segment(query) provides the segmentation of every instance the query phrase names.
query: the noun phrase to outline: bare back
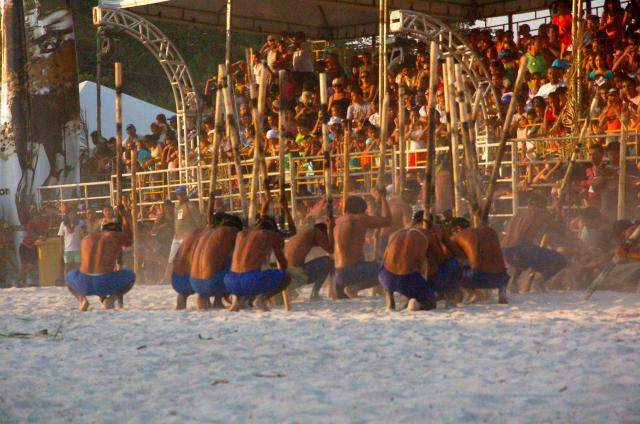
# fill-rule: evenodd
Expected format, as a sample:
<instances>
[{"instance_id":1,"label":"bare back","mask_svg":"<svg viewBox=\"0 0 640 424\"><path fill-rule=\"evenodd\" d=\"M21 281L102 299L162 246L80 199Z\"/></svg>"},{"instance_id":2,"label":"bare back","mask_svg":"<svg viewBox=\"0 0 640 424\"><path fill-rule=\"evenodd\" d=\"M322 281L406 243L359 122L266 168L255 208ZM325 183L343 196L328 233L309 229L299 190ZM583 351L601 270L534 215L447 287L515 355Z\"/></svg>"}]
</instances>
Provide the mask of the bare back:
<instances>
[{"instance_id":1,"label":"bare back","mask_svg":"<svg viewBox=\"0 0 640 424\"><path fill-rule=\"evenodd\" d=\"M206 229L204 228L198 228L188 232L183 240L183 242L175 256L173 263L173 272L179 275L189 274L192 264L192 257L200 237Z\"/></svg>"},{"instance_id":2,"label":"bare back","mask_svg":"<svg viewBox=\"0 0 640 424\"><path fill-rule=\"evenodd\" d=\"M470 267L481 272L494 273L504 272L506 268L502 252L497 233L491 227L483 227L475 229L467 228L454 235L452 239L462 250L469 262Z\"/></svg>"},{"instance_id":3,"label":"bare back","mask_svg":"<svg viewBox=\"0 0 640 424\"><path fill-rule=\"evenodd\" d=\"M81 242L81 259L80 272L88 274L103 274L114 271L117 260L122 252L122 248L131 245L132 241L130 235L124 232L106 231L90 234L83 238Z\"/></svg>"},{"instance_id":4,"label":"bare back","mask_svg":"<svg viewBox=\"0 0 640 424\"><path fill-rule=\"evenodd\" d=\"M190 276L199 279L207 278L223 270L229 262L234 250L236 236L240 230L230 227L220 227L215 229L205 229L200 235L191 256Z\"/></svg>"},{"instance_id":5,"label":"bare back","mask_svg":"<svg viewBox=\"0 0 640 424\"><path fill-rule=\"evenodd\" d=\"M367 230L371 228L380 228L388 226L390 219L382 217L371 216L364 214L347 214L337 219L334 231L335 260L337 269L365 261L364 248L365 238Z\"/></svg>"},{"instance_id":6,"label":"bare back","mask_svg":"<svg viewBox=\"0 0 640 424\"><path fill-rule=\"evenodd\" d=\"M381 236L387 237L411 223L412 215L412 210L410 205L400 197L394 197L388 202L391 215L391 225L382 229L381 232Z\"/></svg>"},{"instance_id":7,"label":"bare back","mask_svg":"<svg viewBox=\"0 0 640 424\"><path fill-rule=\"evenodd\" d=\"M284 250L285 256L289 265L300 267L305 263L306 257L312 248L317 246L322 248L328 253L332 253L332 248L329 241L323 232L317 228L311 227L297 234L289 239L285 246Z\"/></svg>"},{"instance_id":8,"label":"bare back","mask_svg":"<svg viewBox=\"0 0 640 424\"><path fill-rule=\"evenodd\" d=\"M395 274L404 275L418 272L421 273L424 267L424 264L427 259L427 253L429 246L430 235L424 230L416 228L409 228L400 230L391 235L384 256L384 267L389 271Z\"/></svg>"},{"instance_id":9,"label":"bare back","mask_svg":"<svg viewBox=\"0 0 640 424\"><path fill-rule=\"evenodd\" d=\"M245 272L260 269L266 263L269 253L273 250L277 257L279 251L282 256L284 245L284 239L282 235L275 231L256 229L248 229L238 233L236 239L231 268L231 272Z\"/></svg>"},{"instance_id":10,"label":"bare back","mask_svg":"<svg viewBox=\"0 0 640 424\"><path fill-rule=\"evenodd\" d=\"M537 238L545 229L551 217L545 212L531 208L519 211L514 215L507 226L505 236L503 240L503 245L505 248L527 243L534 243Z\"/></svg>"}]
</instances>

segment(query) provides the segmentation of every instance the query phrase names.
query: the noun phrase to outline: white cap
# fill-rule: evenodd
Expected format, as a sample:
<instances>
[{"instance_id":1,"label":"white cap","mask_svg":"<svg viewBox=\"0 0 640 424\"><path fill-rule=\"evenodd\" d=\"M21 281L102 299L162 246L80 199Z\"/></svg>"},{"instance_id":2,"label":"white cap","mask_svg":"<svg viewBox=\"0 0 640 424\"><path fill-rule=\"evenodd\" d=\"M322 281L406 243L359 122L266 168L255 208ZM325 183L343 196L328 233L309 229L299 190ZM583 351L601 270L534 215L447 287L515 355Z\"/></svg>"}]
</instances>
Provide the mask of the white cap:
<instances>
[{"instance_id":1,"label":"white cap","mask_svg":"<svg viewBox=\"0 0 640 424\"><path fill-rule=\"evenodd\" d=\"M301 94L299 101L301 103L306 103L310 101L312 101L312 93L309 91L303 91Z\"/></svg>"},{"instance_id":2,"label":"white cap","mask_svg":"<svg viewBox=\"0 0 640 424\"><path fill-rule=\"evenodd\" d=\"M343 119L339 117L335 116L332 116L329 121L328 124L329 126L334 125L340 125L343 123Z\"/></svg>"},{"instance_id":3,"label":"white cap","mask_svg":"<svg viewBox=\"0 0 640 424\"><path fill-rule=\"evenodd\" d=\"M279 137L278 131L273 129L269 129L271 130L267 131L266 136L267 139L278 139Z\"/></svg>"},{"instance_id":4,"label":"white cap","mask_svg":"<svg viewBox=\"0 0 640 424\"><path fill-rule=\"evenodd\" d=\"M339 78L334 78L332 81L332 85L335 85L340 83L340 82Z\"/></svg>"}]
</instances>

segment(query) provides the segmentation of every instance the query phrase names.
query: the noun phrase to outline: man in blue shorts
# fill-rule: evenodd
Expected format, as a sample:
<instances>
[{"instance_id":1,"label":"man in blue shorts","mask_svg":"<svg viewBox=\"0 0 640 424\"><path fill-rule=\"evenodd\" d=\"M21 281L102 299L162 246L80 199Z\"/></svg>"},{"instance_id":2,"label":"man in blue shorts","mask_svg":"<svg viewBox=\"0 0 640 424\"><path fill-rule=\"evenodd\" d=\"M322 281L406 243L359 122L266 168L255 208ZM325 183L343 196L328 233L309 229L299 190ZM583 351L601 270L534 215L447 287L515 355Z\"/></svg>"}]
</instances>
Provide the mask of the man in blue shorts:
<instances>
[{"instance_id":1,"label":"man in blue shorts","mask_svg":"<svg viewBox=\"0 0 640 424\"><path fill-rule=\"evenodd\" d=\"M171 283L174 290L177 294L176 310L186 310L188 297L195 294L190 281L190 272L192 268L192 263L196 247L201 235L206 230L203 228L198 228L190 231L184 236L178 249L173 258L173 265L171 275Z\"/></svg>"},{"instance_id":2,"label":"man in blue shorts","mask_svg":"<svg viewBox=\"0 0 640 424\"><path fill-rule=\"evenodd\" d=\"M133 287L136 277L133 271L123 269L115 271L116 263L122 252L122 248L132 245L132 236L128 213L122 204L118 210L121 223L108 223L102 226L102 231L87 235L81 242L81 261L80 268L70 270L67 274L68 287L71 292L80 302L80 311L86 311L89 307L87 296L93 295L100 296L105 309L113 309L115 301L119 300L122 307L122 297Z\"/></svg>"}]
</instances>

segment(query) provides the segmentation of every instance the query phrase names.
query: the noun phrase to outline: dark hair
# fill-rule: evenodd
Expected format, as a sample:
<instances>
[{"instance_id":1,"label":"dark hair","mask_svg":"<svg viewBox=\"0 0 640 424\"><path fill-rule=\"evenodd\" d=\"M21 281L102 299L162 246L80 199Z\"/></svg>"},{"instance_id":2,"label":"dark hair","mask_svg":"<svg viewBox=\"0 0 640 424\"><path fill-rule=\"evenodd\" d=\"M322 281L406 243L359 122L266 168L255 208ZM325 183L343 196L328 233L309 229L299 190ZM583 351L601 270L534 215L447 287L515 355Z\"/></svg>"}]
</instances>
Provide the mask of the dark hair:
<instances>
[{"instance_id":1,"label":"dark hair","mask_svg":"<svg viewBox=\"0 0 640 424\"><path fill-rule=\"evenodd\" d=\"M262 215L257 218L255 225L255 228L265 230L278 231L277 223L276 222L273 217L272 217L268 215Z\"/></svg>"},{"instance_id":2,"label":"dark hair","mask_svg":"<svg viewBox=\"0 0 640 424\"><path fill-rule=\"evenodd\" d=\"M367 208L367 203L362 197L358 196L350 196L346 198L345 207L345 213L357 214L364 213Z\"/></svg>"},{"instance_id":3,"label":"dark hair","mask_svg":"<svg viewBox=\"0 0 640 424\"><path fill-rule=\"evenodd\" d=\"M243 224L242 220L238 217L234 215L226 213L224 213L224 216L218 225L221 226L235 228L241 231L242 231L244 227Z\"/></svg>"},{"instance_id":4,"label":"dark hair","mask_svg":"<svg viewBox=\"0 0 640 424\"><path fill-rule=\"evenodd\" d=\"M122 227L121 223L117 222L110 222L112 223L107 223L102 225L101 230L104 231L122 232Z\"/></svg>"},{"instance_id":5,"label":"dark hair","mask_svg":"<svg viewBox=\"0 0 640 424\"><path fill-rule=\"evenodd\" d=\"M403 191L409 193L421 192L421 187L420 183L416 180L412 179L408 179L407 181L406 179L405 185Z\"/></svg>"},{"instance_id":6,"label":"dark hair","mask_svg":"<svg viewBox=\"0 0 640 424\"><path fill-rule=\"evenodd\" d=\"M329 234L328 233L328 229L326 224L324 223L318 223L314 225L314 229L315 228L319 230L325 235Z\"/></svg>"},{"instance_id":7,"label":"dark hair","mask_svg":"<svg viewBox=\"0 0 640 424\"><path fill-rule=\"evenodd\" d=\"M612 141L606 146L606 150L609 152L612 151L616 151L616 152L620 150L620 142L616 141Z\"/></svg>"},{"instance_id":8,"label":"dark hair","mask_svg":"<svg viewBox=\"0 0 640 424\"><path fill-rule=\"evenodd\" d=\"M460 217L456 217L451 220L449 224L450 228L459 227L462 229L465 229L470 227L470 223L467 219Z\"/></svg>"}]
</instances>

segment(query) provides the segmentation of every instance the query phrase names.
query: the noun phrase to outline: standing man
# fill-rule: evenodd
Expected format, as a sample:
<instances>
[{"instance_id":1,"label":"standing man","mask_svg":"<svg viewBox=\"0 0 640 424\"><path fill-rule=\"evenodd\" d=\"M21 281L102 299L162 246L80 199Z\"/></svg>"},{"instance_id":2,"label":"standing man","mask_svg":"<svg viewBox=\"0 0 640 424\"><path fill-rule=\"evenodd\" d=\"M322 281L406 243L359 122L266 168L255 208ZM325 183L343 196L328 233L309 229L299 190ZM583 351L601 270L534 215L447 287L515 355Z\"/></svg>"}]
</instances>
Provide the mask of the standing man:
<instances>
[{"instance_id":1,"label":"standing man","mask_svg":"<svg viewBox=\"0 0 640 424\"><path fill-rule=\"evenodd\" d=\"M388 203L391 216L391 225L382 229L380 233L379 248L380 258L385 251L390 236L397 231L412 224L412 207L417 202L421 189L420 183L412 179L406 181L403 192L399 195L392 196Z\"/></svg>"},{"instance_id":2,"label":"standing man","mask_svg":"<svg viewBox=\"0 0 640 424\"><path fill-rule=\"evenodd\" d=\"M308 284L313 284L311 296L312 300L319 298L319 290L329 274L334 272L334 260L329 256L322 256L307 262L305 262L307 256L313 247L319 247L329 254L333 254L333 230L335 223L332 219L328 225L323 223L319 223L310 228L298 233L290 239L285 246L284 253L288 263L288 272L291 276L292 284L292 288L296 288Z\"/></svg>"},{"instance_id":3,"label":"standing man","mask_svg":"<svg viewBox=\"0 0 640 424\"><path fill-rule=\"evenodd\" d=\"M541 274L541 278L537 282L536 287L542 287L544 283L566 266L567 262L563 255L553 250L539 246L538 241L550 228L551 223L555 220L546 209L546 197L532 192L528 204L528 208L517 212L508 223L503 241L503 253L507 263L514 268L513 276L511 280L511 292L518 292L517 282L520 275L524 270L531 268L534 272Z\"/></svg>"},{"instance_id":4,"label":"standing man","mask_svg":"<svg viewBox=\"0 0 640 424\"><path fill-rule=\"evenodd\" d=\"M334 234L336 272L335 276L337 297L342 298L355 298L360 290L376 286L378 282L379 263L374 261L370 262L365 261L364 246L367 230L387 227L392 224L391 213L383 190L374 189L372 192L373 198L381 203L381 216L371 216L366 213L367 203L361 196L349 196L345 203L345 215L337 219Z\"/></svg>"},{"instance_id":5,"label":"standing man","mask_svg":"<svg viewBox=\"0 0 640 424\"><path fill-rule=\"evenodd\" d=\"M168 281L172 271L173 260L183 242L184 239L190 231L203 226L202 219L198 207L195 203L190 203L187 196L186 188L183 185L176 188L176 194L178 202L175 206L174 211L174 236L171 245L164 281Z\"/></svg>"},{"instance_id":6,"label":"standing man","mask_svg":"<svg viewBox=\"0 0 640 424\"><path fill-rule=\"evenodd\" d=\"M136 277L133 271L124 269L115 272L116 261L122 253L123 247L132 246L132 236L129 218L130 213L121 205L118 210L120 222L104 224L101 232L87 235L81 242L81 264L79 269L72 269L67 274L68 287L71 292L80 302L80 311L86 311L90 307L86 296L95 295L105 298L102 302L105 309L113 309L115 300L119 299L133 287Z\"/></svg>"},{"instance_id":7,"label":"standing man","mask_svg":"<svg viewBox=\"0 0 640 424\"><path fill-rule=\"evenodd\" d=\"M462 283L464 287L474 289L498 289L498 303L503 304L508 303L506 294L506 290L509 280L497 233L492 228L485 226L478 228L470 228L470 222L463 218L455 218L451 225L453 234L452 241L456 243L464 253L464 258L468 264L463 267L463 278Z\"/></svg>"}]
</instances>

